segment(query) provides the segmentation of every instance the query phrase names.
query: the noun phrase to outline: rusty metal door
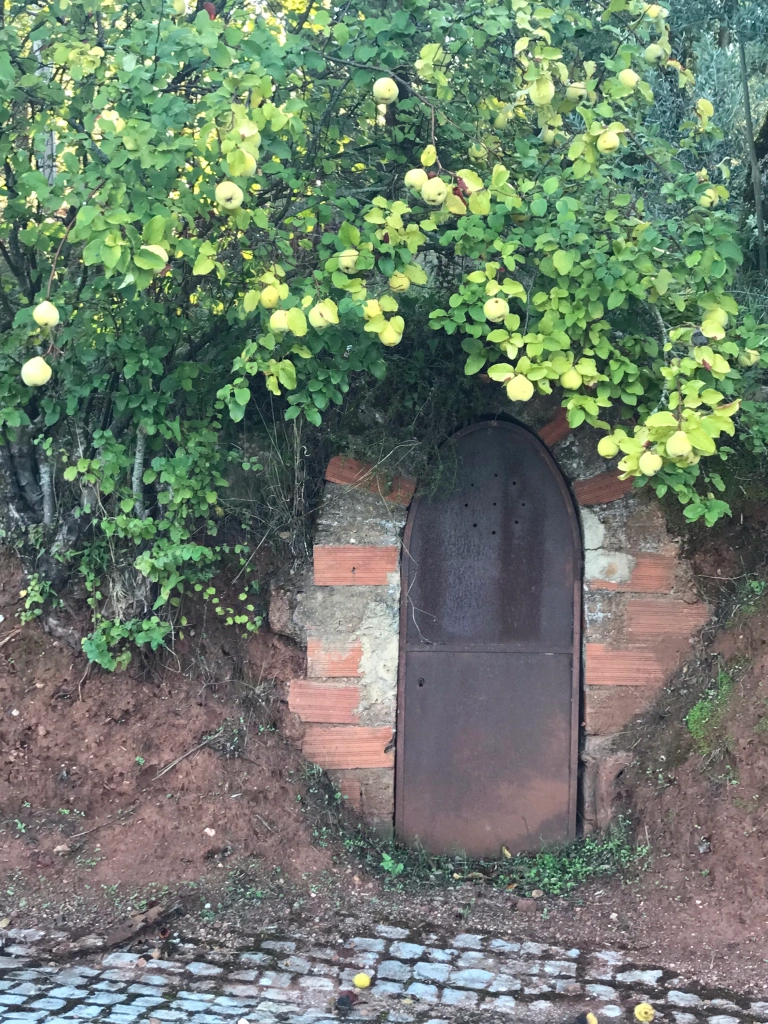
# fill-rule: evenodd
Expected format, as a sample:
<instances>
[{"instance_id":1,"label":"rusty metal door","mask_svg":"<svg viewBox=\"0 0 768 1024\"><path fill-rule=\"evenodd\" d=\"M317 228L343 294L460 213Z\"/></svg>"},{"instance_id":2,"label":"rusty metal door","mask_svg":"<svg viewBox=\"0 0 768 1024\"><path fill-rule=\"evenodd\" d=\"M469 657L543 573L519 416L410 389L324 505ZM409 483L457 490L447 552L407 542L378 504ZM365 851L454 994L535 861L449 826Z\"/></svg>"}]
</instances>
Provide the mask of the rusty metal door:
<instances>
[{"instance_id":1,"label":"rusty metal door","mask_svg":"<svg viewBox=\"0 0 768 1024\"><path fill-rule=\"evenodd\" d=\"M568 488L543 443L525 428L502 420L475 424L451 439L457 461L455 485L450 494L415 500L406 526L402 574L401 637L396 776L396 830L401 839L435 853L463 852L473 856L498 856L502 845L514 852L540 848L542 844L567 840L575 836L579 682L581 550L577 519Z\"/></svg>"}]
</instances>

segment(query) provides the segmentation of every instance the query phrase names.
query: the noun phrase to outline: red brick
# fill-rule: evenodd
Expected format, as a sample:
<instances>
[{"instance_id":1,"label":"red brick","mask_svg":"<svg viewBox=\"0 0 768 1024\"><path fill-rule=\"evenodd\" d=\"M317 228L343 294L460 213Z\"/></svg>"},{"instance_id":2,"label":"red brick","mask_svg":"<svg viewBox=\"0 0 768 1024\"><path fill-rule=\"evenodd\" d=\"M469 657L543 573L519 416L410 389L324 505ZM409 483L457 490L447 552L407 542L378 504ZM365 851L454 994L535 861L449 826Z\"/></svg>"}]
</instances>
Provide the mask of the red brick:
<instances>
[{"instance_id":1,"label":"red brick","mask_svg":"<svg viewBox=\"0 0 768 1024\"><path fill-rule=\"evenodd\" d=\"M314 583L318 586L375 585L388 585L390 574L398 569L400 546L316 545L313 552L314 562Z\"/></svg>"},{"instance_id":2,"label":"red brick","mask_svg":"<svg viewBox=\"0 0 768 1024\"><path fill-rule=\"evenodd\" d=\"M576 481L574 485L574 492L577 502L582 506L588 506L612 502L626 495L633 487L633 479L620 480L618 471L610 471L582 480Z\"/></svg>"},{"instance_id":3,"label":"red brick","mask_svg":"<svg viewBox=\"0 0 768 1024\"><path fill-rule=\"evenodd\" d=\"M335 456L330 461L324 477L328 482L359 487L380 495L388 500L407 507L410 503L416 488L416 481L412 478L397 476L391 478L377 470L372 465L344 456Z\"/></svg>"},{"instance_id":4,"label":"red brick","mask_svg":"<svg viewBox=\"0 0 768 1024\"><path fill-rule=\"evenodd\" d=\"M314 639L307 639L307 676L315 678L347 678L360 676L360 661L363 653L360 643L355 643L348 645L325 646L321 641Z\"/></svg>"},{"instance_id":5,"label":"red brick","mask_svg":"<svg viewBox=\"0 0 768 1024\"><path fill-rule=\"evenodd\" d=\"M709 618L709 611L706 605L702 603L689 604L681 600L669 599L636 599L628 601L626 618L627 634L631 640L647 640L656 641L673 637L687 637L701 627Z\"/></svg>"},{"instance_id":6,"label":"red brick","mask_svg":"<svg viewBox=\"0 0 768 1024\"><path fill-rule=\"evenodd\" d=\"M588 580L589 589L600 589L624 592L669 594L673 588L677 563L677 558L673 555L643 553L637 555L635 567L628 582L620 583L611 582L600 579Z\"/></svg>"},{"instance_id":7,"label":"red brick","mask_svg":"<svg viewBox=\"0 0 768 1024\"><path fill-rule=\"evenodd\" d=\"M587 643L586 648L585 683L588 687L605 685L618 686L658 686L664 681L665 675L664 667L655 652L648 647L626 648L613 648L597 643Z\"/></svg>"},{"instance_id":8,"label":"red brick","mask_svg":"<svg viewBox=\"0 0 768 1024\"><path fill-rule=\"evenodd\" d=\"M633 687L623 686L604 686L592 687L588 685L585 688L585 723L587 733L591 735L611 735L621 731L633 718L643 713L656 699L660 687L642 686Z\"/></svg>"},{"instance_id":9,"label":"red brick","mask_svg":"<svg viewBox=\"0 0 768 1024\"><path fill-rule=\"evenodd\" d=\"M314 726L307 728L302 745L302 751L306 759L326 769L376 768L391 767L394 763L394 751L384 749L392 745L393 730L389 728L379 728L356 726Z\"/></svg>"},{"instance_id":10,"label":"red brick","mask_svg":"<svg viewBox=\"0 0 768 1024\"><path fill-rule=\"evenodd\" d=\"M356 724L359 720L354 711L358 706L360 701L359 686L340 686L324 685L306 680L294 680L289 683L289 709L306 722L345 724Z\"/></svg>"},{"instance_id":11,"label":"red brick","mask_svg":"<svg viewBox=\"0 0 768 1024\"><path fill-rule=\"evenodd\" d=\"M539 430L538 435L544 444L550 447L562 440L571 432L571 428L567 420L567 412L565 408L560 407L553 418Z\"/></svg>"}]
</instances>

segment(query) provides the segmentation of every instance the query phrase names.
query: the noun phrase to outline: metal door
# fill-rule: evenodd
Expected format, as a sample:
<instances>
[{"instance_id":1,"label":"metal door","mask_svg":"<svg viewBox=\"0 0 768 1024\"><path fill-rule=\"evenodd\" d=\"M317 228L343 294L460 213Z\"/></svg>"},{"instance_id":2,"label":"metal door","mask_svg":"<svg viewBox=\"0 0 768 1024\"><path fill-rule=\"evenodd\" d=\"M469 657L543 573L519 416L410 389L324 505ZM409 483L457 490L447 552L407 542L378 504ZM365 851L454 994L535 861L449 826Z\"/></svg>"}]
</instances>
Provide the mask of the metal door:
<instances>
[{"instance_id":1,"label":"metal door","mask_svg":"<svg viewBox=\"0 0 768 1024\"><path fill-rule=\"evenodd\" d=\"M462 852L472 856L498 856L502 845L514 852L540 848L542 844L567 840L575 836L579 682L581 551L576 512L564 481L543 443L525 428L502 420L474 424L447 442L456 446L456 484L449 495L415 500L406 526L402 573L401 638L396 775L396 827L399 838L436 854Z\"/></svg>"}]
</instances>

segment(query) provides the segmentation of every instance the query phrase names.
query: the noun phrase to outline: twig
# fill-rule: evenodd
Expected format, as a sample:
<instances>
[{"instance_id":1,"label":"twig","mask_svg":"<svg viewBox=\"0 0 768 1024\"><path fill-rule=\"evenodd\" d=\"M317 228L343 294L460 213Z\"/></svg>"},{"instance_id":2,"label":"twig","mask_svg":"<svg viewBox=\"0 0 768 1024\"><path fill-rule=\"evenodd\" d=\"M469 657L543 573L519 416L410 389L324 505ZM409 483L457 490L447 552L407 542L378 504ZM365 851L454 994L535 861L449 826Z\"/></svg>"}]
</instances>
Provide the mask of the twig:
<instances>
[{"instance_id":1,"label":"twig","mask_svg":"<svg viewBox=\"0 0 768 1024\"><path fill-rule=\"evenodd\" d=\"M16 637L21 631L22 627L19 626L12 629L10 633L0 640L0 648L2 647L12 639Z\"/></svg>"},{"instance_id":2,"label":"twig","mask_svg":"<svg viewBox=\"0 0 768 1024\"><path fill-rule=\"evenodd\" d=\"M80 838L92 833L105 826L117 818L121 817L122 815L118 813L117 815L111 815L103 822L89 829L72 835L68 838L73 839Z\"/></svg>"},{"instance_id":3,"label":"twig","mask_svg":"<svg viewBox=\"0 0 768 1024\"><path fill-rule=\"evenodd\" d=\"M92 663L89 663L86 668L83 674L78 682L78 702L82 702L82 697L81 688L83 683L85 682L89 675L92 667Z\"/></svg>"},{"instance_id":4,"label":"twig","mask_svg":"<svg viewBox=\"0 0 768 1024\"><path fill-rule=\"evenodd\" d=\"M186 758L206 746L221 734L223 727L221 727L216 733L206 738L200 743L175 759L163 768L154 778L157 780Z\"/></svg>"}]
</instances>

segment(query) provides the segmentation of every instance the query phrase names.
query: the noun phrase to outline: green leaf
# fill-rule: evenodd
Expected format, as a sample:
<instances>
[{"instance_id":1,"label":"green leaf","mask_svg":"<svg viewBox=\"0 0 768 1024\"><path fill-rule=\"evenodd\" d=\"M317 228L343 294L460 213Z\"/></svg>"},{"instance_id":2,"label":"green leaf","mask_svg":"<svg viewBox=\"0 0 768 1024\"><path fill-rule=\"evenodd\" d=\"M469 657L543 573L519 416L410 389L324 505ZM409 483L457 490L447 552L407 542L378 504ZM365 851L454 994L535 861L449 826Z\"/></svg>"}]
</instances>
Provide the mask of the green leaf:
<instances>
[{"instance_id":1,"label":"green leaf","mask_svg":"<svg viewBox=\"0 0 768 1024\"><path fill-rule=\"evenodd\" d=\"M613 291L609 294L606 305L609 310L612 310L621 306L624 301L624 293L620 291Z\"/></svg>"},{"instance_id":2,"label":"green leaf","mask_svg":"<svg viewBox=\"0 0 768 1024\"><path fill-rule=\"evenodd\" d=\"M294 307L288 311L287 317L288 323L288 328L295 336L300 337L306 335L308 330L306 317L303 311L299 307ZM295 387L295 370L294 373L294 384L291 386Z\"/></svg>"},{"instance_id":3,"label":"green leaf","mask_svg":"<svg viewBox=\"0 0 768 1024\"><path fill-rule=\"evenodd\" d=\"M76 466L68 466L64 471L63 476L66 481L70 482L74 481L77 477L78 471Z\"/></svg>"},{"instance_id":4,"label":"green leaf","mask_svg":"<svg viewBox=\"0 0 768 1024\"><path fill-rule=\"evenodd\" d=\"M560 249L555 252L552 257L552 261L559 274L566 277L570 272L574 264L574 257L570 252Z\"/></svg>"},{"instance_id":5,"label":"green leaf","mask_svg":"<svg viewBox=\"0 0 768 1024\"><path fill-rule=\"evenodd\" d=\"M492 380L502 382L515 375L515 369L511 364L501 363L496 363L488 368L488 375Z\"/></svg>"},{"instance_id":6,"label":"green leaf","mask_svg":"<svg viewBox=\"0 0 768 1024\"><path fill-rule=\"evenodd\" d=\"M133 261L140 268L146 270L162 270L166 265L166 261L158 254L149 250L144 246L134 254Z\"/></svg>"},{"instance_id":7,"label":"green leaf","mask_svg":"<svg viewBox=\"0 0 768 1024\"><path fill-rule=\"evenodd\" d=\"M295 366L288 360L282 360L277 367L277 375L280 382L283 386L291 390L295 389L297 383Z\"/></svg>"},{"instance_id":8,"label":"green leaf","mask_svg":"<svg viewBox=\"0 0 768 1024\"><path fill-rule=\"evenodd\" d=\"M546 214L548 206L546 199L539 197L531 202L530 206L530 210L533 215L537 217L542 217Z\"/></svg>"},{"instance_id":9,"label":"green leaf","mask_svg":"<svg viewBox=\"0 0 768 1024\"><path fill-rule=\"evenodd\" d=\"M215 267L215 262L210 257L204 256L201 253L197 258L193 267L192 274L198 276L204 276L211 272Z\"/></svg>"},{"instance_id":10,"label":"green leaf","mask_svg":"<svg viewBox=\"0 0 768 1024\"><path fill-rule=\"evenodd\" d=\"M543 191L548 195L553 194L558 188L560 183L558 178L556 176L552 176L543 181Z\"/></svg>"},{"instance_id":11,"label":"green leaf","mask_svg":"<svg viewBox=\"0 0 768 1024\"><path fill-rule=\"evenodd\" d=\"M486 363L486 356L481 352L469 354L464 367L464 371L465 375L472 375L480 371Z\"/></svg>"},{"instance_id":12,"label":"green leaf","mask_svg":"<svg viewBox=\"0 0 768 1024\"><path fill-rule=\"evenodd\" d=\"M659 295L665 295L670 285L674 279L672 274L665 268L662 268L655 277L654 285Z\"/></svg>"}]
</instances>

